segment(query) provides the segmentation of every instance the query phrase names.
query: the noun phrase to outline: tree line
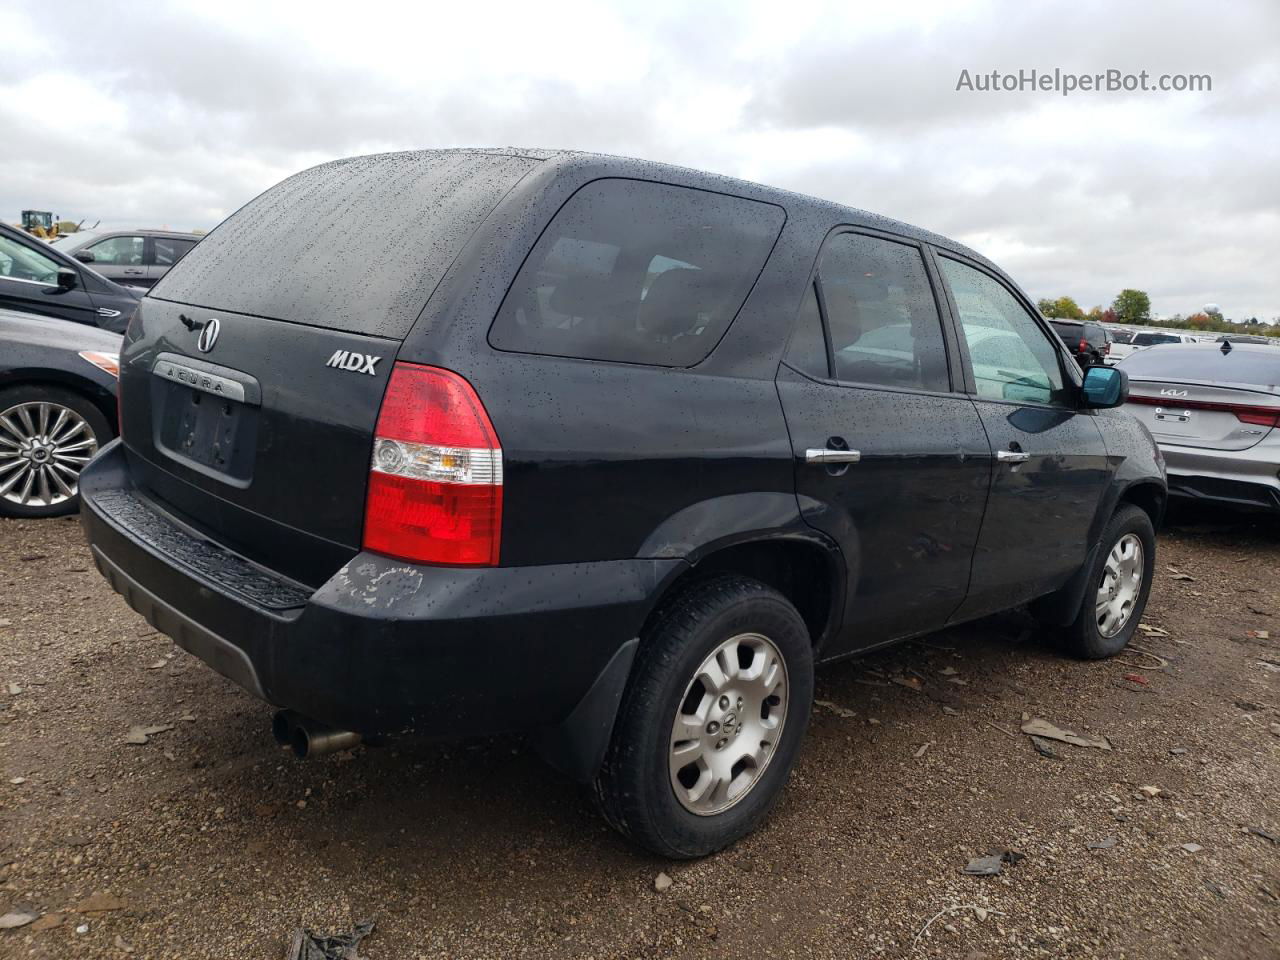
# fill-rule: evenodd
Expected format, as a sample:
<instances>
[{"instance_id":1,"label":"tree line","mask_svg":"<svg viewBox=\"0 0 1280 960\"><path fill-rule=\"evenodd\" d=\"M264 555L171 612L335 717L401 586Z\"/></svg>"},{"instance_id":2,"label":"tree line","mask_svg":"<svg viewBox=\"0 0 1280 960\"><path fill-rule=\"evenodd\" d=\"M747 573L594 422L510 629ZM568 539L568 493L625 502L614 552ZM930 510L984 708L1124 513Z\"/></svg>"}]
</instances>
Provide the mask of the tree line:
<instances>
[{"instance_id":1,"label":"tree line","mask_svg":"<svg viewBox=\"0 0 1280 960\"><path fill-rule=\"evenodd\" d=\"M1039 299L1037 305L1044 317L1080 320L1090 320L1105 323L1199 330L1224 333L1252 333L1280 337L1280 323L1261 324L1256 316L1240 321L1224 318L1218 310L1200 311L1184 317L1181 313L1159 321L1150 316L1150 297L1144 290L1124 289L1118 294L1109 307L1095 306L1085 312L1071 296Z\"/></svg>"}]
</instances>

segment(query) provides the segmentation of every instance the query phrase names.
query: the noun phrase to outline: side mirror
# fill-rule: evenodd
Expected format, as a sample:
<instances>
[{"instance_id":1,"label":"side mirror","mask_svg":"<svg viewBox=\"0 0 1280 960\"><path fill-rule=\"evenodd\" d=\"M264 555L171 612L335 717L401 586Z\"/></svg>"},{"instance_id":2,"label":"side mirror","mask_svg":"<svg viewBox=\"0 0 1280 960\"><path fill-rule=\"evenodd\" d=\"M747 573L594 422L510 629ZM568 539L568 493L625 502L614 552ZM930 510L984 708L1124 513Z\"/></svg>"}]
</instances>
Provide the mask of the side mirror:
<instances>
[{"instance_id":1,"label":"side mirror","mask_svg":"<svg viewBox=\"0 0 1280 960\"><path fill-rule=\"evenodd\" d=\"M95 262L95 256L90 250L78 250L73 255L75 259L86 264Z\"/></svg>"},{"instance_id":2,"label":"side mirror","mask_svg":"<svg viewBox=\"0 0 1280 960\"><path fill-rule=\"evenodd\" d=\"M63 267L57 270L57 278L56 283L59 290L64 291L68 291L76 287L79 279L76 271L70 268Z\"/></svg>"},{"instance_id":3,"label":"side mirror","mask_svg":"<svg viewBox=\"0 0 1280 960\"><path fill-rule=\"evenodd\" d=\"M1092 366L1085 371L1082 390L1083 405L1090 408L1112 408L1122 405L1128 398L1128 376L1124 371L1113 367L1101 366Z\"/></svg>"}]
</instances>

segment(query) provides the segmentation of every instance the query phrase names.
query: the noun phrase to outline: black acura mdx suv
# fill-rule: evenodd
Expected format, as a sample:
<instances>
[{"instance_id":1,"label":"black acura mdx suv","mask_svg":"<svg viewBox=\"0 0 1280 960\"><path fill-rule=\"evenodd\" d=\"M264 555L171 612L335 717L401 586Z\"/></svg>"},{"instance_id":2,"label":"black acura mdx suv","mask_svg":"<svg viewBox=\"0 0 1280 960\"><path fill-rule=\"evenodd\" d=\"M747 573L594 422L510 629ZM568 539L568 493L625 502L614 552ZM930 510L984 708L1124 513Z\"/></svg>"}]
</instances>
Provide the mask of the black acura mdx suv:
<instances>
[{"instance_id":1,"label":"black acura mdx suv","mask_svg":"<svg viewBox=\"0 0 1280 960\"><path fill-rule=\"evenodd\" d=\"M129 603L183 647L281 711L274 729L302 753L352 744L361 736L527 733L552 764L593 786L606 819L634 840L667 857L695 857L727 845L757 825L780 796L811 714L814 665L1026 603L1073 655L1107 657L1129 642L1147 600L1166 485L1160 453L1143 426L1116 408L1126 397L1124 372L1102 367L1083 373L1023 292L989 261L950 240L873 214L733 179L630 159L541 151L463 150L376 155L328 163L288 178L228 218L156 285L129 326L121 356L122 435L82 473L83 519L97 566Z\"/></svg>"}]
</instances>

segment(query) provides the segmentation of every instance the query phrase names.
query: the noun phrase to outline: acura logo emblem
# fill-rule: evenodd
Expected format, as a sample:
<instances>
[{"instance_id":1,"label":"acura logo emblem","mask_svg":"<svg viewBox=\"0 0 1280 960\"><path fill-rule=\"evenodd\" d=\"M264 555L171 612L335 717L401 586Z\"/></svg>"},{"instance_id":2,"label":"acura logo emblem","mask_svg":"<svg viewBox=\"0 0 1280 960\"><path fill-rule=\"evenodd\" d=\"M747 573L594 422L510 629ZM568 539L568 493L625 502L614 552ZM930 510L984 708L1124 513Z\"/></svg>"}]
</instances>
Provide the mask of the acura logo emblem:
<instances>
[{"instance_id":1,"label":"acura logo emblem","mask_svg":"<svg viewBox=\"0 0 1280 960\"><path fill-rule=\"evenodd\" d=\"M220 322L218 318L214 317L209 319L202 328L197 342L197 346L200 351L207 353L211 351L216 344L220 331Z\"/></svg>"}]
</instances>

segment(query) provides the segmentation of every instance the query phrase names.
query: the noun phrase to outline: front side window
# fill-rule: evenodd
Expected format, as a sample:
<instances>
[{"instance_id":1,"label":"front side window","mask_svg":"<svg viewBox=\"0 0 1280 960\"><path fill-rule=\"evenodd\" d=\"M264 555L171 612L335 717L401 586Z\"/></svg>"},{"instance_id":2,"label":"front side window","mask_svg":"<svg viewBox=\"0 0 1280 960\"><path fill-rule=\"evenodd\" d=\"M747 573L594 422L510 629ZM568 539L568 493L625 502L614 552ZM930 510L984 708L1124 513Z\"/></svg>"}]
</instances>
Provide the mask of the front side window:
<instances>
[{"instance_id":1,"label":"front side window","mask_svg":"<svg viewBox=\"0 0 1280 960\"><path fill-rule=\"evenodd\" d=\"M142 236L117 236L108 238L91 245L87 248L93 255L95 265L138 266L143 264L144 247L145 242Z\"/></svg>"},{"instance_id":2,"label":"front side window","mask_svg":"<svg viewBox=\"0 0 1280 960\"><path fill-rule=\"evenodd\" d=\"M946 353L939 314L918 247L854 233L842 233L829 240L819 265L819 282L834 359L834 378L845 382L943 392L950 390Z\"/></svg>"},{"instance_id":3,"label":"front side window","mask_svg":"<svg viewBox=\"0 0 1280 960\"><path fill-rule=\"evenodd\" d=\"M8 237L0 235L0 277L50 284L56 283L58 264L52 259L43 255Z\"/></svg>"},{"instance_id":4,"label":"front side window","mask_svg":"<svg viewBox=\"0 0 1280 960\"><path fill-rule=\"evenodd\" d=\"M744 303L786 219L781 208L757 201L645 181L606 179L585 185L566 202L539 238L508 291L490 332L490 342L498 349L546 355L672 366L689 366L707 357Z\"/></svg>"},{"instance_id":5,"label":"front side window","mask_svg":"<svg viewBox=\"0 0 1280 960\"><path fill-rule=\"evenodd\" d=\"M983 399L1066 405L1064 383L1057 349L1033 318L1006 287L985 273L947 257L940 257L939 262L956 304L970 356L979 397Z\"/></svg>"}]
</instances>

